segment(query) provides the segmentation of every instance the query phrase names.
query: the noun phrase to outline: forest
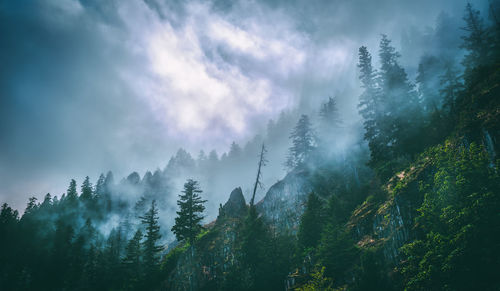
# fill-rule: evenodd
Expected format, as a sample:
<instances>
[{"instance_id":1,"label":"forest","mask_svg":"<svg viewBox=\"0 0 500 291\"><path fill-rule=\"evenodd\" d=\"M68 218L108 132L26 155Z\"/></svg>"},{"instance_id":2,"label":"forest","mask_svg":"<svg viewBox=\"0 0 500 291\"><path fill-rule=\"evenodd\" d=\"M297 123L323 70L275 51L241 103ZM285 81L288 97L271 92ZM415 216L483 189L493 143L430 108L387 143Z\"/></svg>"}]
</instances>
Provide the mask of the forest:
<instances>
[{"instance_id":1,"label":"forest","mask_svg":"<svg viewBox=\"0 0 500 291\"><path fill-rule=\"evenodd\" d=\"M416 80L411 80L400 61L401 55L392 43L390 35L380 34L378 47L359 46L357 68L361 93L357 108L362 121L354 125L345 122L339 109L337 96L327 96L319 107L310 112L285 111L275 120L270 120L265 131L243 146L233 141L228 152L220 155L214 150L199 153L195 159L181 147L164 168L140 176L137 171L118 181L110 171L92 182L88 176L80 185L72 178L65 193L58 197L47 193L42 200L31 197L23 210L17 210L3 202L0 215L0 290L249 290L500 290L500 158L500 13L492 3L486 16L471 3L464 8L460 43L445 43L448 20L445 16L439 18L433 41L436 49L420 56ZM284 176L278 181L265 180L268 158L283 157ZM225 200L220 204L211 193L222 192ZM361 138L345 138L359 129ZM231 192L221 186L230 184ZM286 145L287 151L281 151L281 145ZM448 53L459 50L463 54Z\"/></svg>"}]
</instances>

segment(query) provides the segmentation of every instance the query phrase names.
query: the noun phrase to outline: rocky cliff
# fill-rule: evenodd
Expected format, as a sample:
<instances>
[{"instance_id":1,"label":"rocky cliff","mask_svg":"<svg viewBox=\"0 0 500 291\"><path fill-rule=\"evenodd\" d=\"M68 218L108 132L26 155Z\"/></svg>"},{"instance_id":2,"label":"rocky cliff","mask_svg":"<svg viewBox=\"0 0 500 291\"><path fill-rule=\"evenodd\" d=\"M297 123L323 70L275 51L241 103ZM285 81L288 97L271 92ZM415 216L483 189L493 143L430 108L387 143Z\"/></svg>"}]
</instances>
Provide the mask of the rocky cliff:
<instances>
[{"instance_id":1,"label":"rocky cliff","mask_svg":"<svg viewBox=\"0 0 500 291\"><path fill-rule=\"evenodd\" d=\"M311 192L312 188L310 181L310 173L306 170L300 170L296 169L285 176L285 178L274 184L268 191L263 199L256 204L258 212L262 214L268 223L274 227L279 233L288 232L286 233L296 234L302 213L304 212L307 195Z\"/></svg>"}]
</instances>

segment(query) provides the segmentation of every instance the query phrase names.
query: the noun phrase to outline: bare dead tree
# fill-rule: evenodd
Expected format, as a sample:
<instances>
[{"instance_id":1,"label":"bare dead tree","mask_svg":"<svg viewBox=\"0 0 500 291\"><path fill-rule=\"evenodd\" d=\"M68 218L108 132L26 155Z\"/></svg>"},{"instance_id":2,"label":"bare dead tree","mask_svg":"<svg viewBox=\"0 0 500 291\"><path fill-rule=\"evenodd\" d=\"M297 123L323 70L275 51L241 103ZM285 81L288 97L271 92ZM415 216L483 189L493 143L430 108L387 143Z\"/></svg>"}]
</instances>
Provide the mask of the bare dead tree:
<instances>
[{"instance_id":1,"label":"bare dead tree","mask_svg":"<svg viewBox=\"0 0 500 291\"><path fill-rule=\"evenodd\" d=\"M262 175L262 167L265 166L268 161L265 158L265 154L267 151L263 142L259 159L258 168L257 174L254 186L253 193L250 203L250 206L253 206L256 193L258 187L262 187L261 179Z\"/></svg>"}]
</instances>

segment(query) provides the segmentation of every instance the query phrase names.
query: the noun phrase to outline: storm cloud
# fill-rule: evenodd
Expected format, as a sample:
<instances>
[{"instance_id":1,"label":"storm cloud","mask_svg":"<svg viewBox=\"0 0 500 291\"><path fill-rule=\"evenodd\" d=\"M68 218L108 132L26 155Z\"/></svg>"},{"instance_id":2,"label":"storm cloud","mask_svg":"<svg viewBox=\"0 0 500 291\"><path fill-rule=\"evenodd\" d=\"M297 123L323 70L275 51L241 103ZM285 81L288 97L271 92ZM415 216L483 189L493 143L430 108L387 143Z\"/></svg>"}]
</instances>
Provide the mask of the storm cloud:
<instances>
[{"instance_id":1,"label":"storm cloud","mask_svg":"<svg viewBox=\"0 0 500 291\"><path fill-rule=\"evenodd\" d=\"M460 19L466 2L453 0L398 1L394 0L270 1L165 1L158 0L130 1L59 0L12 1L0 1L0 200L21 209L28 196L40 197L47 192L57 195L63 193L70 178L76 178L80 183L87 174L94 181L101 172L112 170L120 178L131 172L164 167L172 154L181 146L196 154L200 149L226 151L233 140L243 143L264 129L269 119L276 118L282 110L311 110L327 97L336 95L344 118L353 122L359 119L356 110L359 87L356 70L357 48L366 44L375 56L381 33L389 35L398 49L402 49L404 65L412 72L419 60L405 56L418 56L426 50L425 42L419 42L428 30L434 29L436 19L443 10L455 19ZM401 48L402 34L413 44ZM473 1L477 8L483 9L488 1Z\"/></svg>"}]
</instances>

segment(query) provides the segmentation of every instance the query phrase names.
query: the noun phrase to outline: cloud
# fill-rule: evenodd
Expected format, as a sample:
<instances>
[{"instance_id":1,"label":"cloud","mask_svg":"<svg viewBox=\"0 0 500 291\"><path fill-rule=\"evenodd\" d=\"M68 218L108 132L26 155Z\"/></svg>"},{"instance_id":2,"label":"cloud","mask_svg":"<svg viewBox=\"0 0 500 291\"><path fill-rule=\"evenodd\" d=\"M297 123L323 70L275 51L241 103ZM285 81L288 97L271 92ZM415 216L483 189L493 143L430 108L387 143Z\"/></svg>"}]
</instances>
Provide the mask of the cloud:
<instances>
[{"instance_id":1,"label":"cloud","mask_svg":"<svg viewBox=\"0 0 500 291\"><path fill-rule=\"evenodd\" d=\"M375 56L380 33L388 33L398 47L401 32L408 26L416 26L419 30L432 25L442 9L460 18L465 1L446 0L421 2L388 0L282 1L195 1L123 0L119 1L77 0L21 1L0 2L0 136L0 202L6 201L21 209L29 194L41 196L47 192L58 195L65 190L70 177L82 181L87 174L95 181L99 173L112 169L118 178L132 172L163 167L178 147L184 147L193 152L215 148L219 153L225 151L233 140L243 143L262 130L270 118L276 118L282 109L312 111L328 96L337 95L344 118L357 121L356 105L359 92L356 69L357 47L366 44Z\"/></svg>"},{"instance_id":2,"label":"cloud","mask_svg":"<svg viewBox=\"0 0 500 291\"><path fill-rule=\"evenodd\" d=\"M305 55L300 46L303 41L295 42L263 34L264 29L259 25L253 25L252 29L247 30L215 13L206 4L192 3L186 6L187 18L175 28L172 23L161 18L158 13L141 2L124 4L120 12L122 19L133 20L128 22L129 44L141 59L146 59L142 76L129 71L122 74L133 84L137 95L148 100L157 120L169 124L168 133L173 138L183 137L194 142L199 142L200 137L205 140L214 138L213 146L227 145L230 141L249 137L253 134L252 125L258 120L263 123L290 105L292 97L291 91L277 96L275 86L272 82L272 75L284 75L304 64ZM236 61L242 59L249 63L259 63L267 65L247 71Z\"/></svg>"}]
</instances>

